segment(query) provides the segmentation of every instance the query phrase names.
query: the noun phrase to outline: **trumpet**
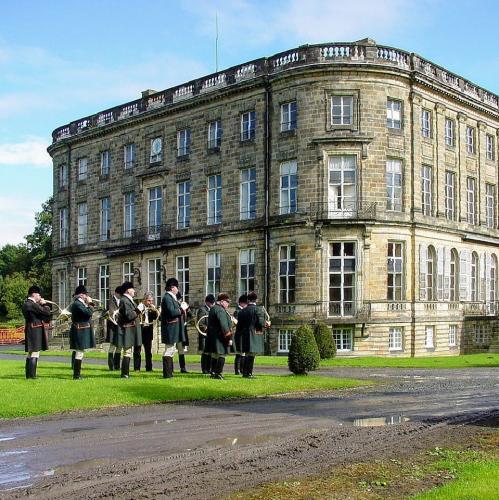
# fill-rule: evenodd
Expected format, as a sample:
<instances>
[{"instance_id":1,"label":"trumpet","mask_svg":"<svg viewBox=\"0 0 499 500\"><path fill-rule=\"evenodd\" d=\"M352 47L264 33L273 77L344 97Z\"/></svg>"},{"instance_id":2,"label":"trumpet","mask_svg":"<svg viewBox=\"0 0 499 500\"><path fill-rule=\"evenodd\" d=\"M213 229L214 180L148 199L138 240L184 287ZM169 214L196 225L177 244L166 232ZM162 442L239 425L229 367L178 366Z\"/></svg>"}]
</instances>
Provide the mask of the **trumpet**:
<instances>
[{"instance_id":1,"label":"trumpet","mask_svg":"<svg viewBox=\"0 0 499 500\"><path fill-rule=\"evenodd\" d=\"M104 307L103 302L97 299L87 296L86 300L85 300L88 306L96 307L95 306L97 302L98 306L99 307Z\"/></svg>"}]
</instances>

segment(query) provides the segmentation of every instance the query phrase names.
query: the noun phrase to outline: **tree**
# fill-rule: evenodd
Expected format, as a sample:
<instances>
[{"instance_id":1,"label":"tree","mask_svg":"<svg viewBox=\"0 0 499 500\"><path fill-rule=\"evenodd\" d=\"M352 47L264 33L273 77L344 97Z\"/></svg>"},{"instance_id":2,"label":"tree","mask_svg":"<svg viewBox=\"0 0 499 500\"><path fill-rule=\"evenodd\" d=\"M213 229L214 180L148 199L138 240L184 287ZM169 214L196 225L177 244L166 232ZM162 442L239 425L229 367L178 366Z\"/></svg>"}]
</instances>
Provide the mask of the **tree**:
<instances>
[{"instance_id":1,"label":"tree","mask_svg":"<svg viewBox=\"0 0 499 500\"><path fill-rule=\"evenodd\" d=\"M314 329L314 336L317 344L321 359L330 359L336 357L336 346L332 336L331 328L323 323L318 323Z\"/></svg>"},{"instance_id":2,"label":"tree","mask_svg":"<svg viewBox=\"0 0 499 500\"><path fill-rule=\"evenodd\" d=\"M316 370L319 366L320 360L320 356L319 352L312 328L307 325L303 325L293 334L288 356L288 366L290 371L296 374L303 375L310 371Z\"/></svg>"},{"instance_id":3,"label":"tree","mask_svg":"<svg viewBox=\"0 0 499 500\"><path fill-rule=\"evenodd\" d=\"M22 313L21 308L23 303L26 298L27 293L30 283L23 274L18 272L19 273L14 273L2 279L1 284L0 295L1 301L5 309L7 319L18 319L22 318Z\"/></svg>"}]
</instances>

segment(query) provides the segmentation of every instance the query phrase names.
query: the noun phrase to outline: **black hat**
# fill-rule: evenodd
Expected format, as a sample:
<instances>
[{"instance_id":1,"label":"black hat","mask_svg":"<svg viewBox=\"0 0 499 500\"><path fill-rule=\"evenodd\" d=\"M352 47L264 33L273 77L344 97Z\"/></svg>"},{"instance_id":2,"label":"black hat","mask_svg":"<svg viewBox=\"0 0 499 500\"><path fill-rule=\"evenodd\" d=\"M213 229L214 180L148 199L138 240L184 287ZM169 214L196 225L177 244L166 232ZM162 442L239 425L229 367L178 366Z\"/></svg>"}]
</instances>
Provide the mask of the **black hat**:
<instances>
[{"instance_id":1,"label":"black hat","mask_svg":"<svg viewBox=\"0 0 499 500\"><path fill-rule=\"evenodd\" d=\"M88 292L85 286L83 285L78 285L75 290L74 295L74 296L82 294L88 294Z\"/></svg>"},{"instance_id":2,"label":"black hat","mask_svg":"<svg viewBox=\"0 0 499 500\"><path fill-rule=\"evenodd\" d=\"M177 279L175 278L169 278L166 282L166 289L169 290L173 287L177 287L178 289L179 284Z\"/></svg>"},{"instance_id":3,"label":"black hat","mask_svg":"<svg viewBox=\"0 0 499 500\"><path fill-rule=\"evenodd\" d=\"M123 287L119 286L115 288L115 293L120 294L122 294L123 293L122 288Z\"/></svg>"},{"instance_id":4,"label":"black hat","mask_svg":"<svg viewBox=\"0 0 499 500\"><path fill-rule=\"evenodd\" d=\"M127 292L127 290L131 289L135 288L134 287L133 283L128 281L129 282L125 282L118 288L121 288L121 292L119 293L123 294Z\"/></svg>"},{"instance_id":5,"label":"black hat","mask_svg":"<svg viewBox=\"0 0 499 500\"><path fill-rule=\"evenodd\" d=\"M28 296L32 296L31 295L36 293L41 294L41 289L40 287L36 285L33 285L29 287L28 292Z\"/></svg>"},{"instance_id":6,"label":"black hat","mask_svg":"<svg viewBox=\"0 0 499 500\"><path fill-rule=\"evenodd\" d=\"M240 296L238 300L238 303L247 303L248 301L248 295L246 294L244 294Z\"/></svg>"},{"instance_id":7,"label":"black hat","mask_svg":"<svg viewBox=\"0 0 499 500\"><path fill-rule=\"evenodd\" d=\"M256 293L257 292L252 291L250 292L249 292L247 297L249 302L256 302L256 301L258 297Z\"/></svg>"},{"instance_id":8,"label":"black hat","mask_svg":"<svg viewBox=\"0 0 499 500\"><path fill-rule=\"evenodd\" d=\"M216 302L215 296L212 294L208 294L205 298L205 302L213 304Z\"/></svg>"}]
</instances>

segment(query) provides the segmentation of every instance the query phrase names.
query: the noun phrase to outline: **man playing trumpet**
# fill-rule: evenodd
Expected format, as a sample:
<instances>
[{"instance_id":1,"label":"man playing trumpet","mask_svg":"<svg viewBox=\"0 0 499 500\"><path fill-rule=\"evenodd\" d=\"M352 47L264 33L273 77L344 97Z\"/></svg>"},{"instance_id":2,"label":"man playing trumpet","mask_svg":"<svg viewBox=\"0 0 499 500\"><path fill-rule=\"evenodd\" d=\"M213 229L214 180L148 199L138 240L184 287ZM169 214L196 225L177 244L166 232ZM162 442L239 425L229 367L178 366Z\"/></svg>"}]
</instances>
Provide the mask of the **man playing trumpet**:
<instances>
[{"instance_id":1,"label":"man playing trumpet","mask_svg":"<svg viewBox=\"0 0 499 500\"><path fill-rule=\"evenodd\" d=\"M108 359L108 366L110 371L119 370L120 368L121 354L114 343L114 339L117 338L119 331L119 325L110 319L115 317L116 312L119 308L120 300L122 293L121 287L117 286L110 300L107 313L108 317L106 321L106 342L109 342Z\"/></svg>"},{"instance_id":2,"label":"man playing trumpet","mask_svg":"<svg viewBox=\"0 0 499 500\"><path fill-rule=\"evenodd\" d=\"M140 318L142 333L142 344L144 348L145 358L145 364L146 372L150 372L153 371L152 357L152 349L154 321L158 319L159 315L158 309L153 305L153 292L147 292L144 296L142 302L138 304L137 308L140 312ZM134 371L140 371L141 365L141 350L142 346L134 346L133 354L134 362Z\"/></svg>"}]
</instances>

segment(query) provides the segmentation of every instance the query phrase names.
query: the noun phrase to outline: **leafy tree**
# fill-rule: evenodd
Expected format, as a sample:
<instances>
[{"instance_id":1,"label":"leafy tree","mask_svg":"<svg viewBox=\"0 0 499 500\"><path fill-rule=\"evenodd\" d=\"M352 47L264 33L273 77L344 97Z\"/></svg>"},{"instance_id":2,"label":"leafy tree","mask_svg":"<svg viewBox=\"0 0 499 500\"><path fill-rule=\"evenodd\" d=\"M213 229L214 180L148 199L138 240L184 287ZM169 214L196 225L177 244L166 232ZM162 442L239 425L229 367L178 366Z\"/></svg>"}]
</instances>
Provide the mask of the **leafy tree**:
<instances>
[{"instance_id":1,"label":"leafy tree","mask_svg":"<svg viewBox=\"0 0 499 500\"><path fill-rule=\"evenodd\" d=\"M7 319L17 319L22 318L22 314L21 307L26 297L30 283L24 275L18 272L19 273L14 273L2 279L0 294L6 313Z\"/></svg>"},{"instance_id":2,"label":"leafy tree","mask_svg":"<svg viewBox=\"0 0 499 500\"><path fill-rule=\"evenodd\" d=\"M314 329L314 336L317 344L321 359L330 359L336 357L336 346L332 336L331 328L323 323L318 323Z\"/></svg>"},{"instance_id":3,"label":"leafy tree","mask_svg":"<svg viewBox=\"0 0 499 500\"><path fill-rule=\"evenodd\" d=\"M316 370L319 366L320 360L320 356L319 352L312 328L307 325L303 325L293 334L288 356L288 366L290 371L296 374L303 375L310 371Z\"/></svg>"},{"instance_id":4,"label":"leafy tree","mask_svg":"<svg viewBox=\"0 0 499 500\"><path fill-rule=\"evenodd\" d=\"M30 264L29 253L25 244L14 245L10 244L5 244L0 250L0 276L6 276L13 273L29 269Z\"/></svg>"}]
</instances>

